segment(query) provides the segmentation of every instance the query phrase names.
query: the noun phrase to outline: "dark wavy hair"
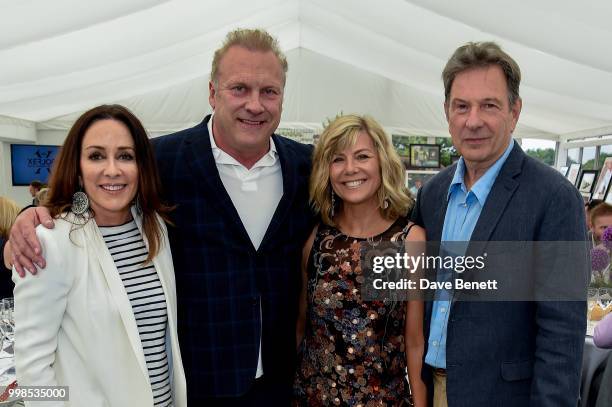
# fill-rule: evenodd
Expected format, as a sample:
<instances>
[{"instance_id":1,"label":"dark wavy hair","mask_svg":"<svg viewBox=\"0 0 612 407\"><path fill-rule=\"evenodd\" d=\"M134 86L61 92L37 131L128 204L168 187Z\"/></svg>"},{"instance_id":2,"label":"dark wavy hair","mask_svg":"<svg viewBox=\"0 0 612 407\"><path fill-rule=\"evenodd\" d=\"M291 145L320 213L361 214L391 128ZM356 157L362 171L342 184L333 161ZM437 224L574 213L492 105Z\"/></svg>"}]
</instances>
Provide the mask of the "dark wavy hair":
<instances>
[{"instance_id":1,"label":"dark wavy hair","mask_svg":"<svg viewBox=\"0 0 612 407\"><path fill-rule=\"evenodd\" d=\"M161 243L162 229L155 215L159 214L165 221L169 223L168 214L173 208L161 202L161 183L154 156L152 147L142 123L133 113L123 106L114 104L97 106L82 114L76 121L70 130L66 138L58 156L54 162L49 184L50 191L44 206L48 208L53 217L59 216L69 211L72 204L72 196L80 187L79 183L82 142L87 131L95 122L108 119L117 121L124 124L128 128L133 139L138 171L138 189L136 195L140 207L142 211L142 227L149 246L149 254L145 262L149 262L158 253Z\"/></svg>"}]
</instances>

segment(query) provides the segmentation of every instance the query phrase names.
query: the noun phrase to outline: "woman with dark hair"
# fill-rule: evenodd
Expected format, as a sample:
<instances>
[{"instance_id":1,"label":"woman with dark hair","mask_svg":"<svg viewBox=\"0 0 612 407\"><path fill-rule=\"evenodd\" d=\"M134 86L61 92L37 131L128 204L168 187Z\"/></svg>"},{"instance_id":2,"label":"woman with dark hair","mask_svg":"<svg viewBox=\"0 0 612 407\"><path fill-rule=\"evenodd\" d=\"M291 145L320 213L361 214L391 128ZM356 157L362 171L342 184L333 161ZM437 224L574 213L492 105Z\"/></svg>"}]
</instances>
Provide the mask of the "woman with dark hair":
<instances>
[{"instance_id":1,"label":"woman with dark hair","mask_svg":"<svg viewBox=\"0 0 612 407\"><path fill-rule=\"evenodd\" d=\"M418 300L403 302L388 298L367 300L362 259L367 249L381 244L411 251L425 243L425 231L406 218L414 202L406 189L404 168L387 135L376 121L366 116L346 115L337 118L328 125L315 148L310 183L310 201L322 220L313 231L304 248L302 262L303 286L297 333L301 353L294 385L295 404L301 406L345 405L358 406L399 406L406 402L409 391L405 378L407 373L416 407L426 406L426 391L421 372L424 347L423 328L423 302Z\"/></svg>"},{"instance_id":2,"label":"woman with dark hair","mask_svg":"<svg viewBox=\"0 0 612 407\"><path fill-rule=\"evenodd\" d=\"M186 406L186 387L176 330L176 298L173 266L164 221L171 209L160 201L160 182L151 147L143 126L130 111L120 105L102 105L85 112L73 125L55 162L50 181L50 192L44 204L56 219L54 229L38 227L36 231L48 266L22 279L14 272L15 292L15 355L17 379L20 386L69 386L71 405L86 406L102 405L117 406Z\"/></svg>"}]
</instances>

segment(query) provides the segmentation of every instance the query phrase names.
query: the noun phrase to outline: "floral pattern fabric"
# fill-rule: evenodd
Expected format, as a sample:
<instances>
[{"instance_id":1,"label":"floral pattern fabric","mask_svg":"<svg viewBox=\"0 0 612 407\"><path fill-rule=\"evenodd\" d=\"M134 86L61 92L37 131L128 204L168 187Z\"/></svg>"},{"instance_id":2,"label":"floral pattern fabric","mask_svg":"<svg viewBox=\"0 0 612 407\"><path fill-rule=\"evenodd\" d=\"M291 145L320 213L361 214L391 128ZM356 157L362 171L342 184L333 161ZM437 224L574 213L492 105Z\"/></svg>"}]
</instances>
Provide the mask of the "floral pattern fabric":
<instances>
[{"instance_id":1,"label":"floral pattern fabric","mask_svg":"<svg viewBox=\"0 0 612 407\"><path fill-rule=\"evenodd\" d=\"M321 225L314 240L308 264L307 311L307 325L294 385L294 404L298 406L400 406L408 391L405 384L406 364L404 345L405 302L363 301L359 293L364 280L360 264L360 249L365 239L351 237L328 225ZM367 240L403 241L412 225L405 219L398 219L386 232Z\"/></svg>"}]
</instances>

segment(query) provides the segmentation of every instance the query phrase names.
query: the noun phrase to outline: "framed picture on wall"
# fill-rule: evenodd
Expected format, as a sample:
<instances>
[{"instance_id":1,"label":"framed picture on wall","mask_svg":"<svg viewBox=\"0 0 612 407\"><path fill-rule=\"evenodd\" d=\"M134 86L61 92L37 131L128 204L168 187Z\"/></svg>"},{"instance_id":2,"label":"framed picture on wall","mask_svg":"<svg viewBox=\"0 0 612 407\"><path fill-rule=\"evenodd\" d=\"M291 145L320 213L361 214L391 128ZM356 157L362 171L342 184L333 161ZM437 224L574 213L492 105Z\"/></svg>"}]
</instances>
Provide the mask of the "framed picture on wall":
<instances>
[{"instance_id":1,"label":"framed picture on wall","mask_svg":"<svg viewBox=\"0 0 612 407\"><path fill-rule=\"evenodd\" d=\"M576 163L572 163L574 164L571 164L567 173L566 178L575 186L578 179L578 176L580 172L581 164Z\"/></svg>"},{"instance_id":2,"label":"framed picture on wall","mask_svg":"<svg viewBox=\"0 0 612 407\"><path fill-rule=\"evenodd\" d=\"M412 167L419 168L440 168L440 145L434 144L410 144L410 163Z\"/></svg>"},{"instance_id":3,"label":"framed picture on wall","mask_svg":"<svg viewBox=\"0 0 612 407\"><path fill-rule=\"evenodd\" d=\"M612 184L610 184L606 193L605 199L605 203L612 205Z\"/></svg>"},{"instance_id":4,"label":"framed picture on wall","mask_svg":"<svg viewBox=\"0 0 612 407\"><path fill-rule=\"evenodd\" d=\"M413 198L416 198L419 189L432 178L438 173L438 171L432 170L406 170L406 186L410 192Z\"/></svg>"},{"instance_id":5,"label":"framed picture on wall","mask_svg":"<svg viewBox=\"0 0 612 407\"><path fill-rule=\"evenodd\" d=\"M568 172L569 168L568 166L562 166L558 168L558 171L565 177L566 177Z\"/></svg>"},{"instance_id":6,"label":"framed picture on wall","mask_svg":"<svg viewBox=\"0 0 612 407\"><path fill-rule=\"evenodd\" d=\"M612 178L612 157L607 157L604 163L597 179L593 193L592 199L604 199Z\"/></svg>"},{"instance_id":7,"label":"framed picture on wall","mask_svg":"<svg viewBox=\"0 0 612 407\"><path fill-rule=\"evenodd\" d=\"M590 199L592 193L594 189L595 184L598 171L596 170L583 170L580 176L578 185L578 189L582 196L586 198L587 200Z\"/></svg>"}]
</instances>

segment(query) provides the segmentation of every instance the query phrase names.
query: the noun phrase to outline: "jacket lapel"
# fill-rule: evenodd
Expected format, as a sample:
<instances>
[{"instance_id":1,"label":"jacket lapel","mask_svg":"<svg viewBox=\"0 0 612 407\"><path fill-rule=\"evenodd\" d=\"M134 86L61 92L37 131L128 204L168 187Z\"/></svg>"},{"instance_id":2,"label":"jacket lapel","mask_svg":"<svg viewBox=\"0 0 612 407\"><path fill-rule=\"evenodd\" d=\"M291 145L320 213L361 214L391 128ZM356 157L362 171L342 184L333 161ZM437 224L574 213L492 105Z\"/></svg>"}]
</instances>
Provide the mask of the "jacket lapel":
<instances>
[{"instance_id":1,"label":"jacket lapel","mask_svg":"<svg viewBox=\"0 0 612 407\"><path fill-rule=\"evenodd\" d=\"M466 254L473 253L475 256L484 251L495 229L503 215L509 202L519 185L519 182L515 179L521 172L524 154L519 145L515 143L514 147L500 171L494 183L485 203L471 237L470 242ZM462 292L455 292L453 296L453 306L462 296ZM469 275L465 278L472 280Z\"/></svg>"},{"instance_id":2,"label":"jacket lapel","mask_svg":"<svg viewBox=\"0 0 612 407\"><path fill-rule=\"evenodd\" d=\"M163 289L167 307L168 319L171 327L175 325L176 311L176 289L173 265L169 247L165 246L167 241L167 230L163 220L156 214L156 221L161 225L162 231L162 237L157 255L153 259L153 263ZM148 251L149 249L149 244L142 229L142 217L136 213L132 206L132 213Z\"/></svg>"},{"instance_id":3,"label":"jacket lapel","mask_svg":"<svg viewBox=\"0 0 612 407\"><path fill-rule=\"evenodd\" d=\"M234 230L236 236L241 237L245 243L249 245L244 247L253 247L250 239L234 205L221 180L212 151L207 125L211 117L209 114L200 125L200 131L188 137L186 141L183 153L188 165L192 169L194 179L203 181L201 187L215 192L210 195L216 198L206 203L215 208L220 214L219 216L228 220L230 225Z\"/></svg>"},{"instance_id":4,"label":"jacket lapel","mask_svg":"<svg viewBox=\"0 0 612 407\"><path fill-rule=\"evenodd\" d=\"M283 181L283 195L276 209L262 241L260 245L259 250L267 246L270 241L275 235L277 230L282 224L285 218L288 216L298 188L298 174L297 167L291 164L294 158L294 152L290 150L282 138L272 135L280 159Z\"/></svg>"},{"instance_id":5,"label":"jacket lapel","mask_svg":"<svg viewBox=\"0 0 612 407\"><path fill-rule=\"evenodd\" d=\"M519 145L515 143L514 147L500 171L489 194L473 232L470 241L483 242L489 241L494 230L504 213L509 202L519 185L516 176L520 174L524 158L524 154Z\"/></svg>"},{"instance_id":6,"label":"jacket lapel","mask_svg":"<svg viewBox=\"0 0 612 407\"><path fill-rule=\"evenodd\" d=\"M185 384L185 377L181 359L180 348L176 334L177 330L177 314L176 285L172 258L167 237L167 229L162 219L158 216L155 216L162 229L162 236L158 253L153 259L154 266L161 283L165 297L168 322L166 340L166 344L171 347L171 351L167 352L172 381L174 385L173 391L175 400L179 400L186 393ZM149 245L143 232L142 227L142 218L132 209L132 213L147 248L148 249ZM178 401L176 405L181 405Z\"/></svg>"},{"instance_id":7,"label":"jacket lapel","mask_svg":"<svg viewBox=\"0 0 612 407\"><path fill-rule=\"evenodd\" d=\"M126 330L127 335L142 372L148 379L148 373L141 341L131 304L128 297L123 283L120 277L119 273L93 218L83 226L89 241L94 242L91 246L92 253L89 262L98 262L106 280L110 292L115 302L116 306Z\"/></svg>"},{"instance_id":8,"label":"jacket lapel","mask_svg":"<svg viewBox=\"0 0 612 407\"><path fill-rule=\"evenodd\" d=\"M427 223L430 230L426 231L428 241L433 241L437 242L441 241L441 237L448 203L448 191L456 169L456 164L454 164L449 171L444 172L440 181L434 186L438 189L432 195L436 197L436 201L432 203L433 207L432 217L433 221Z\"/></svg>"}]
</instances>

